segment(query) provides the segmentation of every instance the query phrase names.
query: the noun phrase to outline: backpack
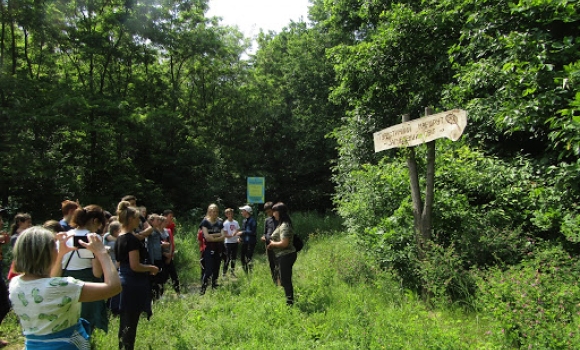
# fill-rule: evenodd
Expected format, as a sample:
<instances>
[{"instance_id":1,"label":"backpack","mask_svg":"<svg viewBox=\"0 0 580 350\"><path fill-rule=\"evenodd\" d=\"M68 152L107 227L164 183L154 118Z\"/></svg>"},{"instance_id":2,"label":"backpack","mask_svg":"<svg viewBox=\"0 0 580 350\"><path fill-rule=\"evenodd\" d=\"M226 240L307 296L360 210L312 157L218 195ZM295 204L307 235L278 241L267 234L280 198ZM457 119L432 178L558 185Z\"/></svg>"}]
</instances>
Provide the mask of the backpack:
<instances>
[{"instance_id":1,"label":"backpack","mask_svg":"<svg viewBox=\"0 0 580 350\"><path fill-rule=\"evenodd\" d=\"M304 245L304 243L302 239L297 235L295 234L293 238L293 243L296 250L296 252L297 252L301 251Z\"/></svg>"}]
</instances>

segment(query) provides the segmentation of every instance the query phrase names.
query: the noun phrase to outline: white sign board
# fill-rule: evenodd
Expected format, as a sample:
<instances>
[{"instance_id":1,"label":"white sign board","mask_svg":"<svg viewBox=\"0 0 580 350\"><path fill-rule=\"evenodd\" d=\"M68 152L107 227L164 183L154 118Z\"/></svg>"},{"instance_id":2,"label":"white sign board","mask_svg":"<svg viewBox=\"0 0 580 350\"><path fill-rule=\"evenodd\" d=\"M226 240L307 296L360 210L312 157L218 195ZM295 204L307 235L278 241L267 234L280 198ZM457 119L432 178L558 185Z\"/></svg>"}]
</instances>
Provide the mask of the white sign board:
<instances>
[{"instance_id":1,"label":"white sign board","mask_svg":"<svg viewBox=\"0 0 580 350\"><path fill-rule=\"evenodd\" d=\"M459 109L455 109L444 112L423 117L399 124L374 133L374 141L375 153L392 148L413 146L432 141L439 138L446 137L456 142L462 134L467 124L467 112Z\"/></svg>"}]
</instances>

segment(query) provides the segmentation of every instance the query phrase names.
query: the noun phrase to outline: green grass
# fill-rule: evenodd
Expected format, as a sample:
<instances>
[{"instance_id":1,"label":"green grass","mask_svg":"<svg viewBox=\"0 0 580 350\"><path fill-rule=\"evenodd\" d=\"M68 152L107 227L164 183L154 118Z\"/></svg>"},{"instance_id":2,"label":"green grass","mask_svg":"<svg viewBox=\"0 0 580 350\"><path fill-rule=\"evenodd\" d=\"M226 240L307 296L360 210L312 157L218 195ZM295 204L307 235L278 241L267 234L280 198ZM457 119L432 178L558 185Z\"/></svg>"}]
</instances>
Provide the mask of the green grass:
<instances>
[{"instance_id":1,"label":"green grass","mask_svg":"<svg viewBox=\"0 0 580 350\"><path fill-rule=\"evenodd\" d=\"M186 286L183 298L178 298L170 288L162 300L154 303L152 320L141 319L135 348L144 349L343 349L497 349L501 347L492 345L486 334L489 326L478 321L477 315L450 310L428 309L414 293L403 290L390 274L377 268L357 247L351 237L341 234L329 223L325 230L317 229L315 216L296 217L295 225L308 240L294 267L294 282L297 302L293 308L286 307L283 289L272 284L263 250L256 255L254 272L248 277L239 269L237 279L220 280L221 287L202 296L198 295L199 281L198 251L194 233L195 227L183 226L177 239L179 275ZM10 340L13 350L22 346L22 339L16 317L11 313L1 326L0 337ZM112 318L109 334L97 332L94 339L95 349L111 349L117 347L118 319Z\"/></svg>"}]
</instances>

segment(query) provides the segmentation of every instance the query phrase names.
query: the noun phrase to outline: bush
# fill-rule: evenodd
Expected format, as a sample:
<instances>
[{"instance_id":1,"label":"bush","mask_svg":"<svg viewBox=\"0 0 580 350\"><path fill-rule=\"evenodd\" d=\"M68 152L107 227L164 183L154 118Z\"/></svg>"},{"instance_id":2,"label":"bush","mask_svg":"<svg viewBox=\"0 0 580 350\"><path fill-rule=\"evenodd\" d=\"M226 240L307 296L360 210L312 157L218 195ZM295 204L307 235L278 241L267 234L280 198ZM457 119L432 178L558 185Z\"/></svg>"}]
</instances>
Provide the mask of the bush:
<instances>
[{"instance_id":1,"label":"bush","mask_svg":"<svg viewBox=\"0 0 580 350\"><path fill-rule=\"evenodd\" d=\"M548 179L527 160L518 158L507 161L488 156L461 144L440 140L437 145L435 184L435 196L432 217L432 252L428 252L430 261L418 262L408 174L403 157L385 158L376 165L367 164L341 178L340 192L336 197L336 203L349 231L357 236L365 249L373 253L383 266L396 270L405 288L425 291L451 301L465 302L472 300L476 288L469 276L470 269L516 265L541 241L570 241L566 248L571 251L576 248L572 243L578 241L579 232L573 196L560 189L567 187L565 179L571 176L565 168L550 171L557 177ZM417 160L423 160L425 147L417 147ZM424 174L424 164L419 164L419 174Z\"/></svg>"},{"instance_id":2,"label":"bush","mask_svg":"<svg viewBox=\"0 0 580 350\"><path fill-rule=\"evenodd\" d=\"M524 260L520 265L511 267L504 271L498 268L493 268L481 275L478 281L480 289L479 301L483 311L495 318L501 328L493 329L492 335L509 347L513 346L528 349L576 349L580 347L579 317L580 311L580 288L579 284L580 274L580 262L571 256L559 246L548 248L535 254L531 254L531 258Z\"/></svg>"},{"instance_id":3,"label":"bush","mask_svg":"<svg viewBox=\"0 0 580 350\"><path fill-rule=\"evenodd\" d=\"M465 268L465 264L461 257L456 253L453 245L447 248L434 244L430 244L425 261L420 262L420 273L423 283L423 287L429 297L434 299L430 301L444 304L451 304L457 302L465 306L470 307L474 306L473 299L477 290L476 282L469 271Z\"/></svg>"}]
</instances>

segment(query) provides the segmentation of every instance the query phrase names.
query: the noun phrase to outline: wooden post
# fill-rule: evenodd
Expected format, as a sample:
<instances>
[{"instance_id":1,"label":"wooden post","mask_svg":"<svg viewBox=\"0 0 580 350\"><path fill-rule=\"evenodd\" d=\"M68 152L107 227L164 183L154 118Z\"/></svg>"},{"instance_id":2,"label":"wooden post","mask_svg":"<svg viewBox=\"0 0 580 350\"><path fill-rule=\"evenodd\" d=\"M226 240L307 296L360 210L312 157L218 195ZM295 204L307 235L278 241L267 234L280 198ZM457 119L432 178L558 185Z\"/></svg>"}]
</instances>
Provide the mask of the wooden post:
<instances>
[{"instance_id":1,"label":"wooden post","mask_svg":"<svg viewBox=\"0 0 580 350\"><path fill-rule=\"evenodd\" d=\"M421 219L421 235L423 244L427 242L431 239L432 221L432 213L434 198L434 187L435 165L435 145L436 140L434 140L426 143L427 149L426 185L424 206ZM425 116L431 115L434 111L428 106L425 110Z\"/></svg>"},{"instance_id":2,"label":"wooden post","mask_svg":"<svg viewBox=\"0 0 580 350\"><path fill-rule=\"evenodd\" d=\"M409 170L411 193L413 208L415 235L418 251L418 256L419 260L425 260L425 254L426 244L431 238L431 215L434 198L435 151L435 140L427 142L427 159L426 182L426 187L425 202L422 201L419 185L419 179L415 151L413 147L409 148L409 155L407 161ZM402 116L402 123L410 121L410 116L407 114ZM425 108L425 116L432 115L432 108Z\"/></svg>"},{"instance_id":3,"label":"wooden post","mask_svg":"<svg viewBox=\"0 0 580 350\"><path fill-rule=\"evenodd\" d=\"M415 150L413 146L408 149L408 154L407 163L409 171L411 195L413 206L414 226L415 236L418 252L418 257L421 261L424 257L421 230L422 202L419 185L419 181ZM406 114L402 116L402 123L410 121L410 114Z\"/></svg>"}]
</instances>

